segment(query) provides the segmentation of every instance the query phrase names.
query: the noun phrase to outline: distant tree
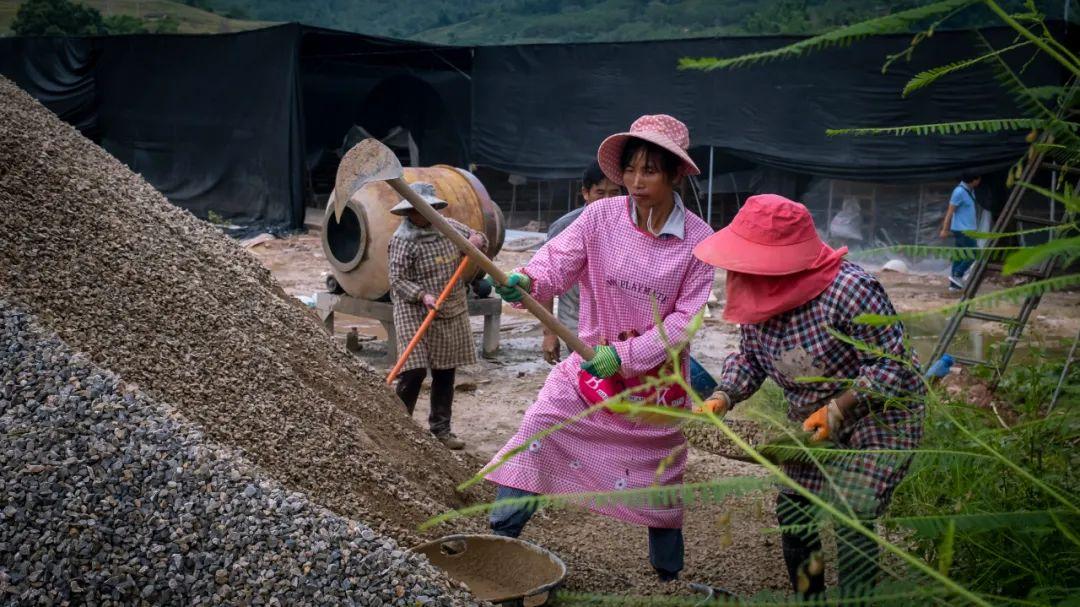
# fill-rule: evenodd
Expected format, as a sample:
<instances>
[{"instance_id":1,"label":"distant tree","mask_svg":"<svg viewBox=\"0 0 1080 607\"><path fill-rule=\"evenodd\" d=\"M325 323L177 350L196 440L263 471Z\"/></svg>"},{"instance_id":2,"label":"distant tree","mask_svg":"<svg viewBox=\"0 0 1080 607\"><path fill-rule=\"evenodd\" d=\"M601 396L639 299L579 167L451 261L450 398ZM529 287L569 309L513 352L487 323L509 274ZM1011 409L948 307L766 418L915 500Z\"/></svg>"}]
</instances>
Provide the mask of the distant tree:
<instances>
[{"instance_id":1,"label":"distant tree","mask_svg":"<svg viewBox=\"0 0 1080 607\"><path fill-rule=\"evenodd\" d=\"M94 8L64 0L25 0L20 6L11 27L13 32L18 36L68 35L72 36L101 34L106 31L101 13Z\"/></svg>"},{"instance_id":2,"label":"distant tree","mask_svg":"<svg viewBox=\"0 0 1080 607\"><path fill-rule=\"evenodd\" d=\"M249 19L249 15L246 10L241 7L232 7L227 10L224 14L227 18L239 20L244 20Z\"/></svg>"},{"instance_id":3,"label":"distant tree","mask_svg":"<svg viewBox=\"0 0 1080 607\"><path fill-rule=\"evenodd\" d=\"M747 32L759 34L794 34L812 31L806 0L779 0L756 11L747 17L744 26Z\"/></svg>"},{"instance_id":4,"label":"distant tree","mask_svg":"<svg viewBox=\"0 0 1080 607\"><path fill-rule=\"evenodd\" d=\"M114 35L146 33L148 32L146 24L143 20L131 15L111 15L103 18L103 25L107 34Z\"/></svg>"}]
</instances>

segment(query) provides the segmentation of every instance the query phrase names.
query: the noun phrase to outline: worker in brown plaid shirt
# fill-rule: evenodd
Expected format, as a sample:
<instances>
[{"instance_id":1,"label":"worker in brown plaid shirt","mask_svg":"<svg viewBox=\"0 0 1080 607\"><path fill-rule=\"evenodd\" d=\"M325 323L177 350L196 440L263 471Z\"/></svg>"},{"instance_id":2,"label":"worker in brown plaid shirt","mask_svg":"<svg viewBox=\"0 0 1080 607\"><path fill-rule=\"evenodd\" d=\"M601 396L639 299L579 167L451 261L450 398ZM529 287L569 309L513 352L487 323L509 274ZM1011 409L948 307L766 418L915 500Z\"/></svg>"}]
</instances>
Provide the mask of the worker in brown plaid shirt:
<instances>
[{"instance_id":1,"label":"worker in brown plaid shirt","mask_svg":"<svg viewBox=\"0 0 1080 607\"><path fill-rule=\"evenodd\" d=\"M438 231L405 199L390 210L405 217L391 238L389 245L389 280L392 298L398 351L402 352L418 330L429 310L435 307L437 296L453 276L462 256L453 243ZM451 432L451 417L456 367L476 362L475 348L468 317L465 287L459 282L443 303L431 325L410 355L400 373L396 391L411 416L428 368L432 376L429 427L432 433L450 449L462 449L465 443ZM449 204L436 196L434 185L418 182L409 185L435 209L443 209ZM452 219L446 220L467 237L473 245L482 250L488 245L485 236Z\"/></svg>"},{"instance_id":2,"label":"worker in brown plaid shirt","mask_svg":"<svg viewBox=\"0 0 1080 607\"><path fill-rule=\"evenodd\" d=\"M810 442L830 440L838 447L853 450L888 450L894 453L858 453L821 462L793 461L782 463L783 472L798 484L871 527L884 511L909 465L910 455L894 452L916 449L922 435L925 389L914 353L905 346L902 323L876 326L854 322L859 314L895 315L895 311L880 282L860 267L843 259L847 248L834 250L821 241L806 207L779 196L766 194L749 198L730 225L703 242L694 252L703 261L727 270L725 320L740 324L740 348L725 359L718 390L705 406L719 415L753 394L768 377L782 387L789 404L788 417L813 434ZM785 485L776 503L784 557L794 590L809 595L824 592L824 570L815 509L806 497ZM879 574L877 544L848 526L838 526L839 580L844 592L874 585Z\"/></svg>"}]
</instances>

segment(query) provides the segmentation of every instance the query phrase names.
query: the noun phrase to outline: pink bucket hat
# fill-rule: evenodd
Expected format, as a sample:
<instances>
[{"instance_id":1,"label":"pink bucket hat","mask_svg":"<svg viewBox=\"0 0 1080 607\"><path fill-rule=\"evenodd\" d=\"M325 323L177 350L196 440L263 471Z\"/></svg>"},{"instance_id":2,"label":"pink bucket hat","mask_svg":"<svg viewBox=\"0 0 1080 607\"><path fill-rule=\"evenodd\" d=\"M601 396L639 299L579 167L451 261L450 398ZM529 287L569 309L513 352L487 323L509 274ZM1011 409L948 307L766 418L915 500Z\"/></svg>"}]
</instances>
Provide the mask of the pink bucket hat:
<instances>
[{"instance_id":1,"label":"pink bucket hat","mask_svg":"<svg viewBox=\"0 0 1080 607\"><path fill-rule=\"evenodd\" d=\"M726 270L756 275L777 276L792 274L829 264L835 256L846 254L846 248L835 251L821 240L815 228L812 216L804 205L774 194L762 194L748 198L731 223L696 246L693 253L696 257L709 264Z\"/></svg>"},{"instance_id":2,"label":"pink bucket hat","mask_svg":"<svg viewBox=\"0 0 1080 607\"><path fill-rule=\"evenodd\" d=\"M600 167L606 177L616 185L623 185L621 161L622 152L628 139L636 138L651 142L676 155L682 161L681 175L698 175L700 171L687 152L690 142L688 129L685 124L670 115L659 114L642 116L633 122L629 131L608 136L600 145L597 156Z\"/></svg>"}]
</instances>

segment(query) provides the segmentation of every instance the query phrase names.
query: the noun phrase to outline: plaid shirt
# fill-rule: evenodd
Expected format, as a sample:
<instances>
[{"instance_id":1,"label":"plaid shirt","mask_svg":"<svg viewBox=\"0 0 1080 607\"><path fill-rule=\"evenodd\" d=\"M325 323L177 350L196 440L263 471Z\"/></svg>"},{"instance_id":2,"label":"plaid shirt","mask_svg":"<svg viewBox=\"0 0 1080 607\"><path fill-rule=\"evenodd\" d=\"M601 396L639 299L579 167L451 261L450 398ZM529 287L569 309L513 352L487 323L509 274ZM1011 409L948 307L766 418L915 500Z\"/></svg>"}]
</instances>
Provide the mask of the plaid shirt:
<instances>
[{"instance_id":1,"label":"plaid shirt","mask_svg":"<svg viewBox=\"0 0 1080 607\"><path fill-rule=\"evenodd\" d=\"M397 341L398 353L403 352L408 343L417 332L428 312L421 299L425 293L437 296L453 275L463 255L450 240L431 227L419 228L405 219L391 238L388 247L388 271ZM475 344L469 323L465 286L460 281L451 291L433 322L410 356L402 370L406 371L418 368L450 369L476 362ZM448 217L448 222L464 236L468 237L478 232Z\"/></svg>"},{"instance_id":2,"label":"plaid shirt","mask_svg":"<svg viewBox=\"0 0 1080 607\"><path fill-rule=\"evenodd\" d=\"M757 324L740 325L740 350L725 359L718 389L726 392L734 404L751 396L768 376L783 389L789 404L788 418L799 423L842 391L855 387L859 399L843 432L832 438L840 447L860 449L914 449L921 438L925 390L915 353L905 345L902 323L877 327L853 322L853 318L864 313L891 315L896 313L880 282L860 267L845 260L832 284L812 301ZM874 502L861 508L881 512L906 470L908 458L891 455L865 455L825 466L834 480L830 483L813 464L786 464L785 471L806 488L819 493L838 489L849 503L856 493L868 493ZM865 352L835 336L830 330L868 345L889 355ZM833 381L797 381L801 378L828 378ZM911 361L910 367L899 361Z\"/></svg>"}]
</instances>

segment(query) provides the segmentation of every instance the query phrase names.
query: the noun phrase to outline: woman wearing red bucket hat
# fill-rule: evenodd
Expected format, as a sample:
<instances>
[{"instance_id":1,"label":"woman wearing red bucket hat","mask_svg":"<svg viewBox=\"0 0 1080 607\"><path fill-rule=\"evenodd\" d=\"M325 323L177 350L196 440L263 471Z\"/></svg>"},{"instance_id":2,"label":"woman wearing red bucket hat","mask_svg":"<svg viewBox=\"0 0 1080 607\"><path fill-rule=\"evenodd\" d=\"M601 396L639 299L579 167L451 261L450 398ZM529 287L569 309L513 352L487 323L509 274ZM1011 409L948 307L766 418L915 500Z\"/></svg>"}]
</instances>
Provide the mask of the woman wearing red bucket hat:
<instances>
[{"instance_id":1,"label":"woman wearing red bucket hat","mask_svg":"<svg viewBox=\"0 0 1080 607\"><path fill-rule=\"evenodd\" d=\"M777 195L768 194L749 197L730 225L703 241L693 252L699 259L727 271L725 319L741 326L740 350L726 357L717 393L705 404L718 413L751 396L768 376L782 388L789 403L788 417L814 433L811 441L830 439L847 450L910 450L917 446L922 433L924 387L914 354L905 347L903 326L899 322L881 328L853 322L860 313L891 315L896 313L881 284L862 268L843 259L847 249L833 250L820 239L806 207ZM806 489L849 509L871 526L887 506L893 491L907 470L908 456L868 454L819 463L783 463L784 472ZM846 526L838 530L840 584L845 590L875 583L877 572L877 544ZM822 547L816 533L782 533L783 555L795 590L818 594L824 590L824 574L807 565ZM777 500L777 515L781 525L811 527L817 521L810 501L786 486ZM872 353L836 336L843 334L874 348Z\"/></svg>"},{"instance_id":2,"label":"woman wearing red bucket hat","mask_svg":"<svg viewBox=\"0 0 1080 607\"><path fill-rule=\"evenodd\" d=\"M589 363L574 353L554 367L516 434L492 460L485 478L499 485L497 499L543 494L571 494L630 490L681 483L686 460L685 439L677 426L654 424L601 409L539 439L532 438L615 394L641 386L630 398L675 407L688 407L687 394L677 386L648 387L643 378L657 375L667 362L667 345L686 341L689 322L703 309L712 286L715 270L693 257L692 250L713 232L705 222L687 210L674 188L683 176L699 173L686 151L690 137L685 125L669 115L639 117L627 132L608 137L599 147L598 162L610 181L625 186L629 194L592 202L569 227L545 244L525 267L510 273L507 285L496 289L506 301L517 302L522 297L518 287L543 302L577 282L580 286L579 336L596 351ZM588 506L596 512L649 528L649 560L662 580L675 579L683 566L682 508L680 504L641 504L628 500L588 501ZM532 507L506 504L494 509L490 521L494 533L516 537L534 512Z\"/></svg>"}]
</instances>

